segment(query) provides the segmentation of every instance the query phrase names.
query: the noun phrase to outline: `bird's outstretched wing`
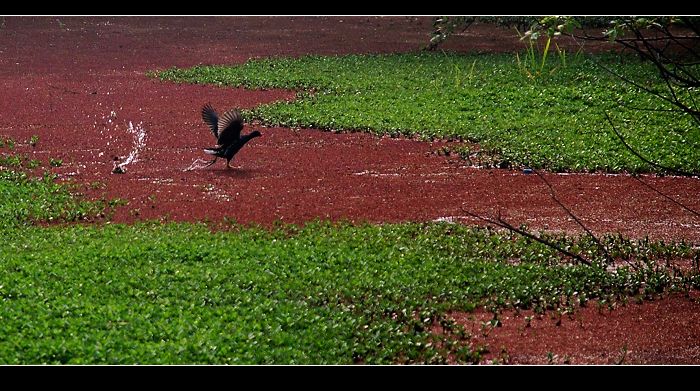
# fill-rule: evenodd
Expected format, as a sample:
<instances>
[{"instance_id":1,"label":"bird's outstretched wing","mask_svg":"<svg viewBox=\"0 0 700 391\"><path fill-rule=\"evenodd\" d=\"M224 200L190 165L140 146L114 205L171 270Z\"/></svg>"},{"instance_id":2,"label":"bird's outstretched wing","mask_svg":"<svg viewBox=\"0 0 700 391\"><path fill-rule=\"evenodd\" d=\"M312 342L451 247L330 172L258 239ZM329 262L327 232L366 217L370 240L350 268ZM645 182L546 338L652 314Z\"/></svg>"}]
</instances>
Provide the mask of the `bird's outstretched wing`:
<instances>
[{"instance_id":1,"label":"bird's outstretched wing","mask_svg":"<svg viewBox=\"0 0 700 391\"><path fill-rule=\"evenodd\" d=\"M212 104L206 103L203 107L201 111L202 118L205 123L209 126L215 138L219 139L219 118L215 110L211 105Z\"/></svg>"},{"instance_id":2,"label":"bird's outstretched wing","mask_svg":"<svg viewBox=\"0 0 700 391\"><path fill-rule=\"evenodd\" d=\"M243 119L239 111L235 109L232 109L223 114L218 124L218 145L229 145L239 140L241 131L243 128Z\"/></svg>"}]
</instances>

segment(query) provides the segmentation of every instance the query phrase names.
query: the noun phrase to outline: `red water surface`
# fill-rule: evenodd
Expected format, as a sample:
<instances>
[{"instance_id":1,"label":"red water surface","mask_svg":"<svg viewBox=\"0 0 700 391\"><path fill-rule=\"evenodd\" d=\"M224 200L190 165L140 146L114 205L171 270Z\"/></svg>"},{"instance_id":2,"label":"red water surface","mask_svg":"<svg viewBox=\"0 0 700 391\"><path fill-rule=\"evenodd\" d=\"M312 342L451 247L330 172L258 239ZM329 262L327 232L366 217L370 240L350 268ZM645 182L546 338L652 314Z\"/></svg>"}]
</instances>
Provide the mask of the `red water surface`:
<instances>
[{"instance_id":1,"label":"red water surface","mask_svg":"<svg viewBox=\"0 0 700 391\"><path fill-rule=\"evenodd\" d=\"M0 104L0 136L18 139L18 150L48 165L49 159L60 159L64 164L53 171L81 185L88 198L125 199L129 205L118 208L112 221L121 222L149 219L172 221L229 220L267 225L277 221L300 223L314 219L384 222L445 220L476 223L465 211L492 216L498 214L513 225L526 224L533 228L579 233L583 231L551 197L540 177L511 170L485 170L465 166L464 161L435 153L446 143L375 137L364 133L338 134L311 129L262 128L263 137L251 141L234 159L235 170L225 170L223 160L208 169L186 170L214 140L199 116L199 109L206 101L221 109L237 106L243 108L294 97L294 91L270 90L257 91L162 82L146 75L148 71L205 64L236 64L257 57L319 54L415 52L428 42L431 18L387 17L6 17L0 32L0 79L3 89ZM583 310L580 321L565 322L558 329L536 319L530 329L518 332L519 319L490 338L494 347L504 342L513 362L540 363L549 351L576 363L607 363L615 360L624 345L629 352L627 363L699 363L697 302L686 298L672 297L649 304L632 305L605 315ZM659 195L659 191L694 211L700 210L700 181L696 179L646 176L640 181L625 175L575 174L544 174L559 198L595 233L620 233L626 236L700 242L700 216ZM476 25L444 45L446 49L462 51L508 51L523 48L514 31L486 25ZM124 174L111 174L116 161L122 161L133 150L133 129L146 131L146 143ZM35 148L26 142L34 135L40 136Z\"/></svg>"}]
</instances>

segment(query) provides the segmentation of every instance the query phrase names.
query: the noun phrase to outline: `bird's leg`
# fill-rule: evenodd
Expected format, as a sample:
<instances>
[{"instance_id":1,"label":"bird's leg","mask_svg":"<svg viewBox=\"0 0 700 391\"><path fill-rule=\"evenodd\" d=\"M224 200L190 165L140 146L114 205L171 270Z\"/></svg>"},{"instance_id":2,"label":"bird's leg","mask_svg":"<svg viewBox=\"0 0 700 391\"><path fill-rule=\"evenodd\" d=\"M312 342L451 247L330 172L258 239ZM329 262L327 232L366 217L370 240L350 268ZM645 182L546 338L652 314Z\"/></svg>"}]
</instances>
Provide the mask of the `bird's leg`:
<instances>
[{"instance_id":1,"label":"bird's leg","mask_svg":"<svg viewBox=\"0 0 700 391\"><path fill-rule=\"evenodd\" d=\"M208 167L214 164L218 158L219 157L215 157L214 159L203 167L204 168Z\"/></svg>"}]
</instances>

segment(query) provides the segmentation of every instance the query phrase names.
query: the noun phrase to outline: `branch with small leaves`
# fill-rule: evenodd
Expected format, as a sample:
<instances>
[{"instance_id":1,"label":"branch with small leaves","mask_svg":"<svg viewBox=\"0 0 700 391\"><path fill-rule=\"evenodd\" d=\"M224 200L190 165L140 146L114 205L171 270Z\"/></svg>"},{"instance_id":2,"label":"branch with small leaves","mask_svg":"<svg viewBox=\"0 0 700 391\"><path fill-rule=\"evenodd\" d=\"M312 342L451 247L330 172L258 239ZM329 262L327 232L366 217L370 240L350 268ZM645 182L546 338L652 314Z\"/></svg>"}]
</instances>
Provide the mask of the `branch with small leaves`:
<instances>
[{"instance_id":1,"label":"branch with small leaves","mask_svg":"<svg viewBox=\"0 0 700 391\"><path fill-rule=\"evenodd\" d=\"M516 227L502 219L499 212L496 219L482 216L462 208L462 211L471 217L508 230L516 233L552 248L561 253L574 259L580 263L590 266L593 264L588 260L577 254L575 254L550 241L541 238L523 229Z\"/></svg>"}]
</instances>

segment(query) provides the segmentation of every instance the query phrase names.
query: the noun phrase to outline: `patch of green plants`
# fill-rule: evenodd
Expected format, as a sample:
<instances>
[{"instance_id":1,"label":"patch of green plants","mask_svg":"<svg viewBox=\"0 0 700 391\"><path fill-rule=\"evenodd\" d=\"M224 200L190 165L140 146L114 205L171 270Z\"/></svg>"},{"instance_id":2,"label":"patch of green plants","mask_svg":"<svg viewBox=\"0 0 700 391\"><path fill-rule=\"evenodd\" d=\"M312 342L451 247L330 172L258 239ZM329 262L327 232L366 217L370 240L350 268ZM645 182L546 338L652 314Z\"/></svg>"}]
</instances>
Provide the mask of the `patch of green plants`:
<instances>
[{"instance_id":1,"label":"patch of green plants","mask_svg":"<svg viewBox=\"0 0 700 391\"><path fill-rule=\"evenodd\" d=\"M13 150L15 146L16 143L14 139L10 137L0 137L0 148L8 148L9 150Z\"/></svg>"},{"instance_id":2,"label":"patch of green plants","mask_svg":"<svg viewBox=\"0 0 700 391\"><path fill-rule=\"evenodd\" d=\"M691 246L607 238L602 239L618 256L629 261L611 271L598 257L589 240L551 237L561 245L588 254L595 261L593 267L574 264L540 243L492 230L444 223L414 224L357 225L314 222L302 227L281 225L271 230L233 225L227 230L214 232L204 224L73 225L62 227L2 227L0 274L0 364L60 363L153 364L161 363L256 364L445 363L450 355L460 362L478 362L485 351L468 343L469 333L445 315L450 311L470 311L482 305L495 311L504 308L562 309L585 305L589 299L613 300L631 295L651 297L665 291L698 288L697 273L680 274L657 264L662 257L686 258L695 256ZM432 329L440 323L448 334L439 336Z\"/></svg>"},{"instance_id":3,"label":"patch of green plants","mask_svg":"<svg viewBox=\"0 0 700 391\"><path fill-rule=\"evenodd\" d=\"M0 166L9 167L22 167L22 160L23 160L21 155L14 154L10 154L8 155L0 155Z\"/></svg>"},{"instance_id":4,"label":"patch of green plants","mask_svg":"<svg viewBox=\"0 0 700 391\"><path fill-rule=\"evenodd\" d=\"M255 118L271 125L308 127L332 130L365 131L380 134L460 139L479 144L479 153L496 166L525 166L561 171L645 172L659 170L641 161L624 147L604 118L607 112L632 147L652 161L673 169L700 171L700 130L687 115L667 111L670 106L620 79L598 65L635 80L646 80L645 87L662 91L665 87L658 79L651 66L632 57L608 54L583 57L556 51L556 55L537 55L532 48L523 57L507 54L457 54L435 53L379 55L314 56L252 60L240 66L198 66L187 69L169 69L156 73L163 80L258 88L286 88L299 90L296 100L263 105L243 114L248 118ZM475 151L465 146L460 155L468 156Z\"/></svg>"},{"instance_id":5,"label":"patch of green plants","mask_svg":"<svg viewBox=\"0 0 700 391\"><path fill-rule=\"evenodd\" d=\"M38 222L67 222L84 220L105 214L107 205L104 201L85 201L75 198L69 185L57 183L55 174L46 172L40 176L32 176L24 172L4 169L0 166L0 225L7 226L29 225Z\"/></svg>"},{"instance_id":6,"label":"patch of green plants","mask_svg":"<svg viewBox=\"0 0 700 391\"><path fill-rule=\"evenodd\" d=\"M73 191L76 186L70 184L57 182L57 176L47 171L37 175L33 174L29 171L40 166L40 161L15 153L7 153L0 148L0 227L12 226L25 226L40 222L68 222L86 220L107 214L111 212L112 205L104 201L87 201L77 198Z\"/></svg>"}]
</instances>

